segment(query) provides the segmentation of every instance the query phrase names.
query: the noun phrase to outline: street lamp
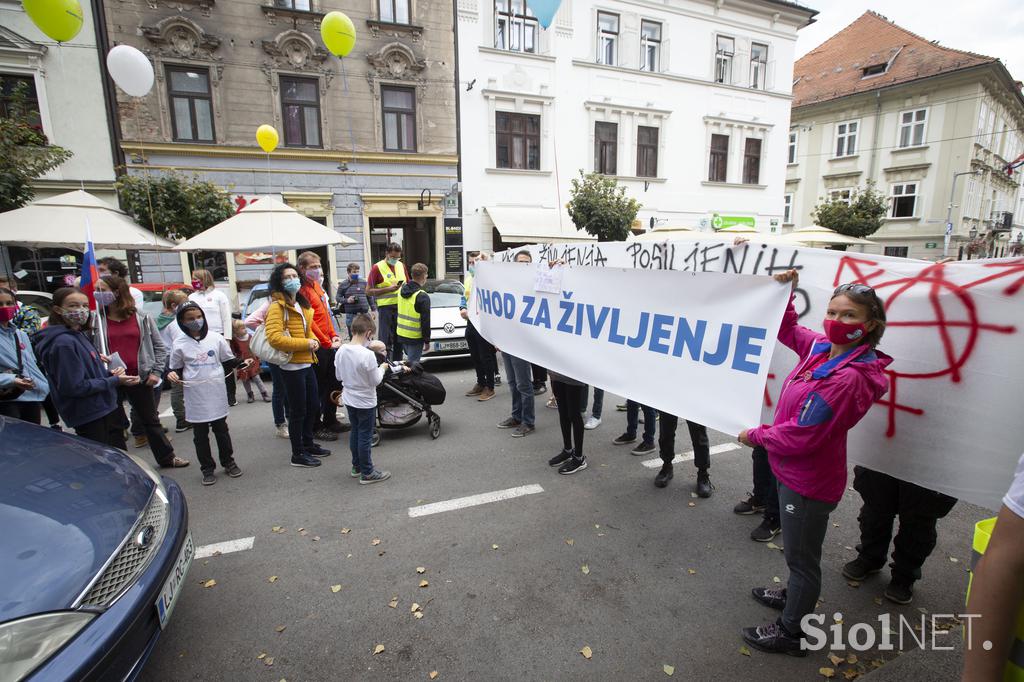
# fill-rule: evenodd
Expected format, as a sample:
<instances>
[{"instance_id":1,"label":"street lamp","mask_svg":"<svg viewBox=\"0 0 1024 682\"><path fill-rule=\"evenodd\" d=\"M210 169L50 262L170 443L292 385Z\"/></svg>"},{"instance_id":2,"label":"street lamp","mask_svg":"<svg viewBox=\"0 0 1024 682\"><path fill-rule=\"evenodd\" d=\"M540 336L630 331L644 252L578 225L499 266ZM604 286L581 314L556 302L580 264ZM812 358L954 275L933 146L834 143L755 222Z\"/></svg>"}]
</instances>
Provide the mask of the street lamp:
<instances>
[{"instance_id":1,"label":"street lamp","mask_svg":"<svg viewBox=\"0 0 1024 682\"><path fill-rule=\"evenodd\" d=\"M966 175L977 175L981 173L980 169L971 171L957 172L953 173L953 180L951 189L950 200L948 206L945 230L943 256L948 257L949 246L952 234L952 211L954 203L957 180L959 176ZM975 236L976 236L976 230L972 230Z\"/></svg>"}]
</instances>

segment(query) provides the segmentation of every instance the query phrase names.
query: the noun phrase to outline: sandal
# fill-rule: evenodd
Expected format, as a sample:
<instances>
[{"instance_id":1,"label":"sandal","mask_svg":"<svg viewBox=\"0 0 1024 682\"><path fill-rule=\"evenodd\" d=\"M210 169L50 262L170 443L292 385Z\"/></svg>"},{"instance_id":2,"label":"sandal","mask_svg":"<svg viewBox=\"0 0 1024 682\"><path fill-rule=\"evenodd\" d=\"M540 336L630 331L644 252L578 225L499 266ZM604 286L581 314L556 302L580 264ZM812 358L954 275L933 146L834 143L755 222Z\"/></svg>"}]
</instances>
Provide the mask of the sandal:
<instances>
[{"instance_id":1,"label":"sandal","mask_svg":"<svg viewBox=\"0 0 1024 682\"><path fill-rule=\"evenodd\" d=\"M545 407L553 409L557 409L557 399L553 396L548 399L548 400Z\"/></svg>"},{"instance_id":2,"label":"sandal","mask_svg":"<svg viewBox=\"0 0 1024 682\"><path fill-rule=\"evenodd\" d=\"M162 464L161 468L183 468L189 466L190 462L186 460L176 456L175 455L169 464L163 465Z\"/></svg>"}]
</instances>

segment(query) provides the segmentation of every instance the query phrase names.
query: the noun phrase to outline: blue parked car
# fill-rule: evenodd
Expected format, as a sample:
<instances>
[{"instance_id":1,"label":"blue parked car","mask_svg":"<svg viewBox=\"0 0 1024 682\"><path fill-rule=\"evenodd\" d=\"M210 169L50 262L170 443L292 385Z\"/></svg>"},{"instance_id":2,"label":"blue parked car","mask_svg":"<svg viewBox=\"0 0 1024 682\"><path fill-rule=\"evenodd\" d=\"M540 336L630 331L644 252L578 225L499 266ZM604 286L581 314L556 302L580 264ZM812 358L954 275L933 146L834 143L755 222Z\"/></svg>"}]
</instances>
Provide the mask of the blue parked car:
<instances>
[{"instance_id":1,"label":"blue parked car","mask_svg":"<svg viewBox=\"0 0 1024 682\"><path fill-rule=\"evenodd\" d=\"M181 489L174 481L163 478L144 461L113 448L18 420L0 417L0 594L0 680L131 680L137 677L169 619L196 549L188 529L188 511Z\"/></svg>"}]
</instances>

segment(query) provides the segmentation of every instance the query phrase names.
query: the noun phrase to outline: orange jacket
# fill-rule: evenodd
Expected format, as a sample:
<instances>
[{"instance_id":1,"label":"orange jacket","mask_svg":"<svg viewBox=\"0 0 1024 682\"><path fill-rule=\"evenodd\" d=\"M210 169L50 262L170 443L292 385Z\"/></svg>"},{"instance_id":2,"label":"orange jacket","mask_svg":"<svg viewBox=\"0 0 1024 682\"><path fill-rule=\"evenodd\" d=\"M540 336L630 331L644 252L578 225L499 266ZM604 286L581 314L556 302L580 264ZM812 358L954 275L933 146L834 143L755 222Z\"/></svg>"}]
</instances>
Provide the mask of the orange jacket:
<instances>
[{"instance_id":1,"label":"orange jacket","mask_svg":"<svg viewBox=\"0 0 1024 682\"><path fill-rule=\"evenodd\" d=\"M321 346L327 348L331 347L332 339L336 334L330 319L330 313L323 301L325 293L320 284L307 278L299 291L309 302L313 311L313 321L312 330Z\"/></svg>"}]
</instances>

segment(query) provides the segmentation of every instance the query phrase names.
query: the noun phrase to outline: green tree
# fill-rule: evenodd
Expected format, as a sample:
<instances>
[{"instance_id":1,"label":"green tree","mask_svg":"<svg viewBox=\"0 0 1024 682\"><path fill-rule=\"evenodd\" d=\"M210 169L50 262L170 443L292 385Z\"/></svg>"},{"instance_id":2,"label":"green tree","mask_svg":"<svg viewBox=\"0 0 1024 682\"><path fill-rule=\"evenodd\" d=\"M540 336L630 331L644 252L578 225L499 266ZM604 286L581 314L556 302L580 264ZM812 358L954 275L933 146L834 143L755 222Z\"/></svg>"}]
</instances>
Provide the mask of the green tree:
<instances>
[{"instance_id":1,"label":"green tree","mask_svg":"<svg viewBox=\"0 0 1024 682\"><path fill-rule=\"evenodd\" d=\"M235 212L228 193L213 183L199 178L171 172L159 175L123 175L116 184L122 208L143 227L154 229L161 236L171 239L181 238L188 239L232 216Z\"/></svg>"},{"instance_id":2,"label":"green tree","mask_svg":"<svg viewBox=\"0 0 1024 682\"><path fill-rule=\"evenodd\" d=\"M641 206L636 200L625 196L626 188L618 185L614 179L597 173L586 174L580 169L580 178L572 180L571 199L567 206L568 212L576 227L598 238L601 242L625 240L630 232L630 228Z\"/></svg>"},{"instance_id":3,"label":"green tree","mask_svg":"<svg viewBox=\"0 0 1024 682\"><path fill-rule=\"evenodd\" d=\"M882 226L882 218L886 215L888 208L888 200L885 194L876 190L873 182L869 181L866 188L853 190L849 203L841 199L820 200L811 213L817 224L851 237L865 238L876 232Z\"/></svg>"},{"instance_id":4,"label":"green tree","mask_svg":"<svg viewBox=\"0 0 1024 682\"><path fill-rule=\"evenodd\" d=\"M20 82L5 101L6 111L0 118L0 212L16 209L34 200L35 192L31 182L60 165L73 156L71 151L49 143L38 121L38 114L28 105L27 86ZM5 86L0 77L0 90Z\"/></svg>"}]
</instances>

